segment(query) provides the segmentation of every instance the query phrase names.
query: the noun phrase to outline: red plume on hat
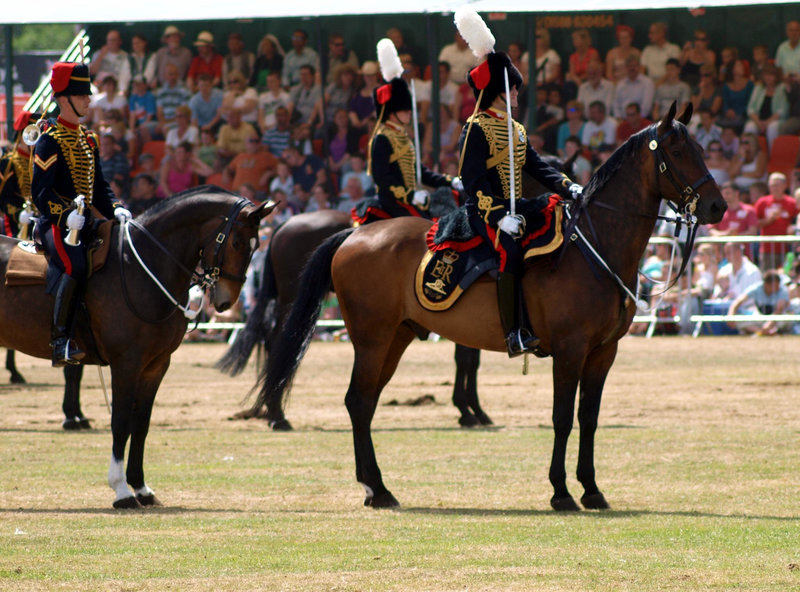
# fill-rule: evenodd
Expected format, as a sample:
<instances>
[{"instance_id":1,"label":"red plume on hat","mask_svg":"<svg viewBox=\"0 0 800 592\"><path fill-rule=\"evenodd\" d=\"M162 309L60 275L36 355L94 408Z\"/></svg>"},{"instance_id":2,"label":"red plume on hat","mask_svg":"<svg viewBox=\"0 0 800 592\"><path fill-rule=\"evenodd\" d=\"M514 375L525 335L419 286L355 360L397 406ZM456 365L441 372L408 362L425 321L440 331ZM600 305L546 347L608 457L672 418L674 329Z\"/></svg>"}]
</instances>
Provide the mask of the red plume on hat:
<instances>
[{"instance_id":1,"label":"red plume on hat","mask_svg":"<svg viewBox=\"0 0 800 592\"><path fill-rule=\"evenodd\" d=\"M30 122L34 115L32 112L26 110L22 110L14 121L14 131L20 132L24 130Z\"/></svg>"}]
</instances>

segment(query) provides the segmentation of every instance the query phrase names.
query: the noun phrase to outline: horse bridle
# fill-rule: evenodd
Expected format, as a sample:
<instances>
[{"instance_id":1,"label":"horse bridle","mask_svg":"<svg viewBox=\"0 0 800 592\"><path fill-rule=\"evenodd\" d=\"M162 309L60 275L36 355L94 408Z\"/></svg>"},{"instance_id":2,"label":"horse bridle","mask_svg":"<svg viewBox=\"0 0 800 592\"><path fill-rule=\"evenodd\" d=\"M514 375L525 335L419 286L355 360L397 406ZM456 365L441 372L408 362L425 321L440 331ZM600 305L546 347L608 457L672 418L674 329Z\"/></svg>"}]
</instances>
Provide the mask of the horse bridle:
<instances>
[{"instance_id":1,"label":"horse bridle","mask_svg":"<svg viewBox=\"0 0 800 592\"><path fill-rule=\"evenodd\" d=\"M180 308L188 318L186 307L182 306L164 287L140 259L126 228L122 228L120 234L119 254L120 274L123 294L126 304L136 317L145 322L152 323L159 323L164 322L170 318L176 309ZM244 282L247 262L239 275L233 275L222 271L229 237L234 226L241 223L237 221L238 215L250 202L244 199L239 199L232 206L227 215L223 216L220 226L213 232L214 238L214 252L210 266L202 265L205 246L200 250L198 264L194 270L189 269L170 252L164 245L143 226L134 220L129 220L122 224L128 224L136 228L146 237L182 271L191 278L190 287L196 285L204 289L212 287L218 282L220 278L224 278L239 282ZM167 315L158 319L146 319L136 308L129 296L124 271L124 246L126 233L131 248L140 264L174 306ZM207 240L203 240L202 245L206 244ZM202 272L196 270L201 266Z\"/></svg>"}]
</instances>

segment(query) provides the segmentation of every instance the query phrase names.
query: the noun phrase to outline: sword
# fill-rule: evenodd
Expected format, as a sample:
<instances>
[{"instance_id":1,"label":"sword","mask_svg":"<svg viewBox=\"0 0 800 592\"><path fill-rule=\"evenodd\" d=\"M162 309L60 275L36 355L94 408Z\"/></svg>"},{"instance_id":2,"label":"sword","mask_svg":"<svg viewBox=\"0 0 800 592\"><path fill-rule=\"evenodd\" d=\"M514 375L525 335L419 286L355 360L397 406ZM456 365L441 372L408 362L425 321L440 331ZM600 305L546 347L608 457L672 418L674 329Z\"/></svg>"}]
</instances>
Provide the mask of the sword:
<instances>
[{"instance_id":1,"label":"sword","mask_svg":"<svg viewBox=\"0 0 800 592\"><path fill-rule=\"evenodd\" d=\"M414 134L416 157L416 188L419 189L421 185L421 156L419 138L419 130L416 97L414 79L412 77L411 82L412 110L412 120L414 128Z\"/></svg>"},{"instance_id":2,"label":"sword","mask_svg":"<svg viewBox=\"0 0 800 592\"><path fill-rule=\"evenodd\" d=\"M514 163L514 148L513 123L511 111L511 100L508 73L508 69L504 68L504 78L506 98L506 104L509 148L510 182L510 213L513 217L515 214L516 188L515 183L516 178Z\"/></svg>"}]
</instances>

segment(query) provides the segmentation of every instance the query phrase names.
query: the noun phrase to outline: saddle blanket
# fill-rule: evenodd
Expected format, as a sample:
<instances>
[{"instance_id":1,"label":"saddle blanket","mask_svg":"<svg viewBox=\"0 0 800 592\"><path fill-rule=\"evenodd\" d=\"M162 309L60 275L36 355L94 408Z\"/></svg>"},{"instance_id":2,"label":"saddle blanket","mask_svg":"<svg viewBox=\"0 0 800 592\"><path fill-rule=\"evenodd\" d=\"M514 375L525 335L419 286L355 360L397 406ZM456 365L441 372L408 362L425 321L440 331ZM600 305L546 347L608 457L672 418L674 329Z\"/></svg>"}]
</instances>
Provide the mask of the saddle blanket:
<instances>
[{"instance_id":1,"label":"saddle blanket","mask_svg":"<svg viewBox=\"0 0 800 592\"><path fill-rule=\"evenodd\" d=\"M374 196L363 199L357 203L351 212L351 216L354 221L356 226L365 224L394 217L383 209L378 198ZM448 187L439 187L431 194L428 213L431 218L435 219L453 211L458 207L453 193ZM416 215L413 212L414 208L409 208L409 215ZM402 204L398 202L399 207L407 207Z\"/></svg>"},{"instance_id":2,"label":"saddle blanket","mask_svg":"<svg viewBox=\"0 0 800 592\"><path fill-rule=\"evenodd\" d=\"M415 290L418 300L423 307L432 311L441 311L449 309L466 289L483 274L496 271L498 267L497 253L494 248L471 228L465 208L459 208L437 220L425 236L428 249L418 267L415 278ZM525 217L527 232L521 240L525 260L552 253L563 244L563 214L561 198L556 193L518 202L519 212Z\"/></svg>"},{"instance_id":3,"label":"saddle blanket","mask_svg":"<svg viewBox=\"0 0 800 592\"><path fill-rule=\"evenodd\" d=\"M11 252L6 270L5 285L9 287L39 285L45 285L48 266L48 261L43 250L40 250L36 244L28 241L21 241ZM105 221L96 228L96 237L89 248L87 254L90 269L93 274L104 266L109 252L111 231L114 221Z\"/></svg>"}]
</instances>

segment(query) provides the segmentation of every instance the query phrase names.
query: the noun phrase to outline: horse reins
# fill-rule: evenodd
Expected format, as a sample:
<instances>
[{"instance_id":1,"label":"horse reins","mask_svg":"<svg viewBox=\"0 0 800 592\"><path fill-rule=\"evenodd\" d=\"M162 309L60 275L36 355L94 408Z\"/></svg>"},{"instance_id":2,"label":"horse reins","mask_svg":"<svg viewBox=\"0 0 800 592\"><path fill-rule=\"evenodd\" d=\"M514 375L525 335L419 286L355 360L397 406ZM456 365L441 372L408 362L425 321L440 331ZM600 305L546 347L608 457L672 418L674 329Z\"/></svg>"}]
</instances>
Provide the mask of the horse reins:
<instances>
[{"instance_id":1,"label":"horse reins","mask_svg":"<svg viewBox=\"0 0 800 592\"><path fill-rule=\"evenodd\" d=\"M240 275L233 275L222 271L228 241L233 226L238 223L237 218L240 213L251 202L239 198L226 216L222 216L222 224L213 232L215 244L211 266L202 265L202 274L195 270L202 262L205 249L200 249L198 266L192 271L180 261L154 236L144 226L133 220L126 221L120 230L118 257L123 296L128 307L136 317L144 322L156 324L166 322L178 308L183 311L185 316L191 320L195 319L199 311L191 311L176 300L148 268L138 254L130 234L130 226L134 227L146 237L184 273L190 277L190 287L197 285L204 289L213 287L221 277L243 283L246 267ZM173 309L163 317L156 319L147 319L137 309L130 298L124 271L124 255L126 238L132 252L140 265L173 305Z\"/></svg>"}]
</instances>

